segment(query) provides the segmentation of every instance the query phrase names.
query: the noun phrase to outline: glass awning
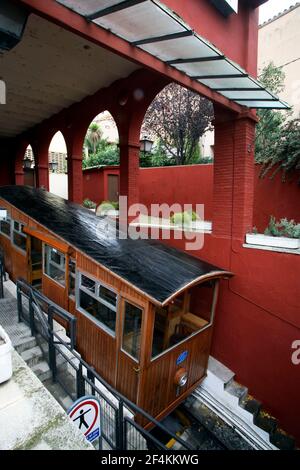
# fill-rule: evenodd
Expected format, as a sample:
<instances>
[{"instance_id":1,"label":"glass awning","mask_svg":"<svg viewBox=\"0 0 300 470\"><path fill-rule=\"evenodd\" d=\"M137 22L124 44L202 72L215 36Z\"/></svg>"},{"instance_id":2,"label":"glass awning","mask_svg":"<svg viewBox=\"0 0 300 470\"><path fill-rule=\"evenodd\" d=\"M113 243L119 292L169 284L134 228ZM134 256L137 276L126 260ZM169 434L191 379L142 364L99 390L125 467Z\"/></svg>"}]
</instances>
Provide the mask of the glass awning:
<instances>
[{"instance_id":1,"label":"glass awning","mask_svg":"<svg viewBox=\"0 0 300 470\"><path fill-rule=\"evenodd\" d=\"M268 90L255 79L251 77L238 65L226 57L215 47L197 34L177 15L157 0L89 0L56 0L61 4L73 10L87 19L127 41L187 75L194 80L221 94L232 101L249 108L290 109L289 105Z\"/></svg>"}]
</instances>

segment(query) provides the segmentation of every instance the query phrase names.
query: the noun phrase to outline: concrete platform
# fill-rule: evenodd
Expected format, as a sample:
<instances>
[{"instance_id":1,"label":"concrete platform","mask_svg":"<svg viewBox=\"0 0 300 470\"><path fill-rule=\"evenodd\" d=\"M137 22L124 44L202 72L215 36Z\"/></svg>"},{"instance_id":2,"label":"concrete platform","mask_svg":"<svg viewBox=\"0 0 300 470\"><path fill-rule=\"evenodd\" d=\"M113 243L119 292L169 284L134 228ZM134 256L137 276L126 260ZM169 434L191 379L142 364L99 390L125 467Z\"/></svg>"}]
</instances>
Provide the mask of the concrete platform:
<instances>
[{"instance_id":1,"label":"concrete platform","mask_svg":"<svg viewBox=\"0 0 300 470\"><path fill-rule=\"evenodd\" d=\"M69 419L63 409L51 395L18 354L13 350L13 376L11 380L0 385L0 450L90 450L94 449Z\"/></svg>"}]
</instances>

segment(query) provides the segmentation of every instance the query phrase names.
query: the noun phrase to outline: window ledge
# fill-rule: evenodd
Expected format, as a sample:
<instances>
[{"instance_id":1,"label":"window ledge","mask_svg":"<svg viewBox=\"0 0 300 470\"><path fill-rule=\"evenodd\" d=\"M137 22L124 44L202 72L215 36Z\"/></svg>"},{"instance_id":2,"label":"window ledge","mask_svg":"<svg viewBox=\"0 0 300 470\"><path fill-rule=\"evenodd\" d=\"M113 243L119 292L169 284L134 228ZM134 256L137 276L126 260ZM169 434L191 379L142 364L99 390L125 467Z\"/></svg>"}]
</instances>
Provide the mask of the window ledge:
<instances>
[{"instance_id":1,"label":"window ledge","mask_svg":"<svg viewBox=\"0 0 300 470\"><path fill-rule=\"evenodd\" d=\"M189 226L177 226L172 224L161 222L162 223L152 222L133 222L129 225L133 227L148 228L154 228L162 230L178 231L183 232L190 232L188 233L194 232L212 234L212 222L201 222L193 223Z\"/></svg>"},{"instance_id":2,"label":"window ledge","mask_svg":"<svg viewBox=\"0 0 300 470\"><path fill-rule=\"evenodd\" d=\"M270 251L274 252L291 254L296 255L300 255L300 247L299 249L295 249L285 248L275 247L264 245L256 245L244 243L243 246L244 248L260 250L265 251Z\"/></svg>"}]
</instances>

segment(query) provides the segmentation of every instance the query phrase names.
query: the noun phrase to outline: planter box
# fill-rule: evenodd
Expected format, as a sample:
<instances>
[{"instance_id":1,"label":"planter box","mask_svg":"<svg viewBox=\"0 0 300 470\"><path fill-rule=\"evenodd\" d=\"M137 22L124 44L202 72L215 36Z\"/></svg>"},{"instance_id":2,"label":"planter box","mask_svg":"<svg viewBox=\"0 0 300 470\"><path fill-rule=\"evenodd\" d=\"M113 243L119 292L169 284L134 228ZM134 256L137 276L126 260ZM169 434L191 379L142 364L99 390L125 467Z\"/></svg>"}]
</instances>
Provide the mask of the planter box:
<instances>
[{"instance_id":1,"label":"planter box","mask_svg":"<svg viewBox=\"0 0 300 470\"><path fill-rule=\"evenodd\" d=\"M300 240L298 239L283 237L277 237L269 236L261 234L246 234L246 242L247 244L263 246L274 247L278 248L295 249L300 249Z\"/></svg>"},{"instance_id":2,"label":"planter box","mask_svg":"<svg viewBox=\"0 0 300 470\"><path fill-rule=\"evenodd\" d=\"M101 217L106 216L113 218L118 218L119 216L119 212L120 211L111 209L111 210L106 211L102 211L98 210L96 211L96 215Z\"/></svg>"},{"instance_id":3,"label":"planter box","mask_svg":"<svg viewBox=\"0 0 300 470\"><path fill-rule=\"evenodd\" d=\"M8 336L1 326L0 328L0 384L8 380L12 377L12 356L11 358L12 345L10 340Z\"/></svg>"}]
</instances>

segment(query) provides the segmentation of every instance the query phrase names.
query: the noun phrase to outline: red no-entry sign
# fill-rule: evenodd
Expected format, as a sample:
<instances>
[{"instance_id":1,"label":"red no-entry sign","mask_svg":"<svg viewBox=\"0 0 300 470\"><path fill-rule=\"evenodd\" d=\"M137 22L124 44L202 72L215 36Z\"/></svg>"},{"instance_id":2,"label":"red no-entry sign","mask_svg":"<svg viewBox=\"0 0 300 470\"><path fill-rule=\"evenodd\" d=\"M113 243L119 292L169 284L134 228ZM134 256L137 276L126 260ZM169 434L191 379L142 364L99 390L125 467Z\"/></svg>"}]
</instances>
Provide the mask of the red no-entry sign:
<instances>
[{"instance_id":1,"label":"red no-entry sign","mask_svg":"<svg viewBox=\"0 0 300 470\"><path fill-rule=\"evenodd\" d=\"M68 410L68 414L70 418L79 429L85 436L88 441L91 442L101 437L100 409L100 405L99 400L92 396L85 396L75 402L72 407Z\"/></svg>"}]
</instances>

